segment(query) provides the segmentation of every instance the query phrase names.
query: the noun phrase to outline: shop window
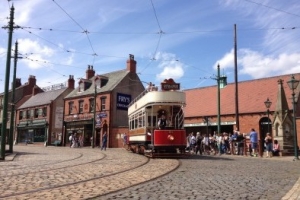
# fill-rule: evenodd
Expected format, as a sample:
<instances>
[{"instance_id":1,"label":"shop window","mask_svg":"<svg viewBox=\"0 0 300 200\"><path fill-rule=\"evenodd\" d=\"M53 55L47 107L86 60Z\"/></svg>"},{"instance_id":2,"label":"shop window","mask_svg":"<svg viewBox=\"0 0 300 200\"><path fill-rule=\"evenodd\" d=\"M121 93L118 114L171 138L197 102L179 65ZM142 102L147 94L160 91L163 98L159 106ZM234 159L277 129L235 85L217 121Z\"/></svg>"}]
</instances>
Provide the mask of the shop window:
<instances>
[{"instance_id":1,"label":"shop window","mask_svg":"<svg viewBox=\"0 0 300 200\"><path fill-rule=\"evenodd\" d=\"M43 110L43 116L46 117L47 115L47 107L44 107Z\"/></svg>"},{"instance_id":2,"label":"shop window","mask_svg":"<svg viewBox=\"0 0 300 200\"><path fill-rule=\"evenodd\" d=\"M38 118L39 114L38 110L40 109L36 109L34 110L35 116L35 118Z\"/></svg>"},{"instance_id":3,"label":"shop window","mask_svg":"<svg viewBox=\"0 0 300 200\"><path fill-rule=\"evenodd\" d=\"M43 116L43 110L44 109L40 108L38 110L38 116Z\"/></svg>"},{"instance_id":4,"label":"shop window","mask_svg":"<svg viewBox=\"0 0 300 200\"><path fill-rule=\"evenodd\" d=\"M27 111L22 111L22 119L26 119L27 117Z\"/></svg>"},{"instance_id":5,"label":"shop window","mask_svg":"<svg viewBox=\"0 0 300 200\"><path fill-rule=\"evenodd\" d=\"M19 120L22 120L23 118L23 111L19 111Z\"/></svg>"},{"instance_id":6,"label":"shop window","mask_svg":"<svg viewBox=\"0 0 300 200\"><path fill-rule=\"evenodd\" d=\"M30 119L30 110L27 110L26 113L26 119Z\"/></svg>"},{"instance_id":7,"label":"shop window","mask_svg":"<svg viewBox=\"0 0 300 200\"><path fill-rule=\"evenodd\" d=\"M69 102L69 114L73 114L73 112L74 102Z\"/></svg>"},{"instance_id":8,"label":"shop window","mask_svg":"<svg viewBox=\"0 0 300 200\"><path fill-rule=\"evenodd\" d=\"M106 109L106 97L101 97L101 111L107 110Z\"/></svg>"},{"instance_id":9,"label":"shop window","mask_svg":"<svg viewBox=\"0 0 300 200\"><path fill-rule=\"evenodd\" d=\"M94 98L90 99L89 98L89 103L90 105L89 110L90 112L94 112Z\"/></svg>"},{"instance_id":10,"label":"shop window","mask_svg":"<svg viewBox=\"0 0 300 200\"><path fill-rule=\"evenodd\" d=\"M80 102L79 100L79 113L83 113L84 103L85 102L81 100Z\"/></svg>"}]
</instances>

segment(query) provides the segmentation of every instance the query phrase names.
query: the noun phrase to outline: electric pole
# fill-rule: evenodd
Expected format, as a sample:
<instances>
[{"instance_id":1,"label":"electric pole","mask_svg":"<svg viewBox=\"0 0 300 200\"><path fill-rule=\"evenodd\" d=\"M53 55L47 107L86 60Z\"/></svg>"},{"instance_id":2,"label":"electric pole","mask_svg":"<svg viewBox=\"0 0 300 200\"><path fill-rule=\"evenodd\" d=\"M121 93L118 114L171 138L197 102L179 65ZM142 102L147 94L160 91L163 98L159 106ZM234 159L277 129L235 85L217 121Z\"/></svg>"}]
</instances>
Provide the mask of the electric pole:
<instances>
[{"instance_id":1,"label":"electric pole","mask_svg":"<svg viewBox=\"0 0 300 200\"><path fill-rule=\"evenodd\" d=\"M14 61L13 81L12 88L11 106L10 108L11 108L10 124L9 141L9 153L12 153L13 151L13 141L14 129L14 125L15 119L14 121L15 111L15 96L16 82L16 78L17 62L18 58L22 58L23 57L18 57L18 43L16 40L15 46Z\"/></svg>"},{"instance_id":2,"label":"electric pole","mask_svg":"<svg viewBox=\"0 0 300 200\"><path fill-rule=\"evenodd\" d=\"M237 37L236 28L236 24L234 24L234 66L235 82L235 114L236 122L236 126L240 132L239 117L239 109L238 92L238 78L237 61Z\"/></svg>"},{"instance_id":3,"label":"electric pole","mask_svg":"<svg viewBox=\"0 0 300 200\"><path fill-rule=\"evenodd\" d=\"M4 89L3 108L2 124L1 131L1 146L0 151L1 149L0 158L1 160L5 160L5 152L6 138L6 134L7 128L6 130L7 122L7 115L8 97L9 79L10 73L11 55L12 35L14 27L14 8L12 5L10 13L10 20L8 26L8 31L9 35L8 39L7 58L6 65L5 84Z\"/></svg>"}]
</instances>

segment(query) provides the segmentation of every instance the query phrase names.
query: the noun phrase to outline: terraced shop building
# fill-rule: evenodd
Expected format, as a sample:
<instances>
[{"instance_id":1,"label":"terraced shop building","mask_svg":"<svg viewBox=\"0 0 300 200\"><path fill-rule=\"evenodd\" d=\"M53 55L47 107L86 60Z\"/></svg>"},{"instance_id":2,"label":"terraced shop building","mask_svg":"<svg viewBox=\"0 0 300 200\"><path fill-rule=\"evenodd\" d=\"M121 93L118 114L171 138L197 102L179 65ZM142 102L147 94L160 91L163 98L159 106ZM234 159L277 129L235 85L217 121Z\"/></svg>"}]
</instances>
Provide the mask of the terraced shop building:
<instances>
[{"instance_id":1,"label":"terraced shop building","mask_svg":"<svg viewBox=\"0 0 300 200\"><path fill-rule=\"evenodd\" d=\"M128 122L127 105L145 89L136 72L136 62L133 55L130 55L125 69L120 70L98 75L95 71L93 66L88 66L85 77L80 79L76 87L64 100L64 134L66 139L71 134L75 134L79 139L80 135L84 141L84 146L91 146L89 145L100 146L102 135L105 131L108 135L108 147L118 147L122 145L121 134L128 133ZM65 140L63 144L68 144L69 140Z\"/></svg>"},{"instance_id":2,"label":"terraced shop building","mask_svg":"<svg viewBox=\"0 0 300 200\"><path fill-rule=\"evenodd\" d=\"M17 108L16 113L16 129L17 127L16 142L19 143L42 143L47 142L48 145L58 140L62 141L63 115L64 97L71 92L74 88L74 78L70 74L67 84L60 84L54 85L48 89L40 91L38 87L34 87L32 93L26 97L24 97L25 101Z\"/></svg>"},{"instance_id":3,"label":"terraced shop building","mask_svg":"<svg viewBox=\"0 0 300 200\"><path fill-rule=\"evenodd\" d=\"M291 74L246 81L238 82L238 112L236 115L235 92L235 83L230 83L224 88L220 90L220 106L221 132L231 133L235 130L238 119L239 125L238 130L243 133L249 133L252 127L258 132L261 148L263 148L263 141L268 131L271 132L273 139L277 139L283 149L283 154L293 154L294 144L293 117L292 92L287 83L291 78ZM212 134L217 131L218 113L217 86L211 86L187 90L185 89L187 106L185 108L185 120L184 124L187 133L194 132L198 132ZM298 119L300 112L299 94L300 88L300 83L295 91L296 108L296 118ZM297 129L298 147L300 144L300 121L297 119ZM268 100L272 102L268 116L267 108L264 102ZM300 80L300 73L294 74L295 79Z\"/></svg>"}]
</instances>

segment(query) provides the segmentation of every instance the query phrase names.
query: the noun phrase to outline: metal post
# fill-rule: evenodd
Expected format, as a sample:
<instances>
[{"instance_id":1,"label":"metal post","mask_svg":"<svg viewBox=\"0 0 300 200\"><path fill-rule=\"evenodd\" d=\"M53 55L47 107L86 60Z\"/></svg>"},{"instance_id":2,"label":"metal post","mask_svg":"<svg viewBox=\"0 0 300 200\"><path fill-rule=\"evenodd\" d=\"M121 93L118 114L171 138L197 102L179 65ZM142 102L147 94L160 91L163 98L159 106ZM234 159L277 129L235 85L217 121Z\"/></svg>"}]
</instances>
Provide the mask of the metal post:
<instances>
[{"instance_id":1,"label":"metal post","mask_svg":"<svg viewBox=\"0 0 300 200\"><path fill-rule=\"evenodd\" d=\"M1 153L0 158L1 160L5 160L5 150L6 136L7 114L8 96L9 80L10 74L11 54L12 34L13 32L14 8L12 5L10 13L9 29L8 33L9 33L8 43L7 54L6 66L5 83L4 91L3 108L2 126L1 129Z\"/></svg>"},{"instance_id":2,"label":"metal post","mask_svg":"<svg viewBox=\"0 0 300 200\"><path fill-rule=\"evenodd\" d=\"M267 109L267 113L268 121L268 133L270 133L270 129L269 118L269 109Z\"/></svg>"},{"instance_id":3,"label":"metal post","mask_svg":"<svg viewBox=\"0 0 300 200\"><path fill-rule=\"evenodd\" d=\"M217 105L218 103L218 117L217 122L218 120L217 124L218 122L218 128L217 126L218 133L221 133L220 124L221 126L220 113L220 67L218 64L217 69L217 86L218 90L217 93L218 91L217 97L218 95L217 99L218 97Z\"/></svg>"},{"instance_id":4,"label":"metal post","mask_svg":"<svg viewBox=\"0 0 300 200\"><path fill-rule=\"evenodd\" d=\"M96 136L95 132L95 128L96 112L96 103L97 91L97 87L95 82L94 95L94 103L93 118L93 126L92 137L93 139L92 144L92 148L96 147L95 146L96 137L95 139Z\"/></svg>"},{"instance_id":5,"label":"metal post","mask_svg":"<svg viewBox=\"0 0 300 200\"><path fill-rule=\"evenodd\" d=\"M294 160L299 160L298 155L298 147L297 132L296 123L295 108L295 93L293 88L292 92L292 96L293 110L293 123L294 139L294 149L295 153L294 151L295 156Z\"/></svg>"},{"instance_id":6,"label":"metal post","mask_svg":"<svg viewBox=\"0 0 300 200\"><path fill-rule=\"evenodd\" d=\"M208 121L209 123L208 119L208 117L206 122L207 128L206 132L207 130L207 136L208 134Z\"/></svg>"},{"instance_id":7,"label":"metal post","mask_svg":"<svg viewBox=\"0 0 300 200\"><path fill-rule=\"evenodd\" d=\"M18 43L16 40L15 46L14 63L13 80L12 92L11 107L10 127L9 138L9 152L12 153L13 151L13 140L14 128L14 124L15 104L15 97L16 79L16 71L17 67L18 51Z\"/></svg>"}]
</instances>

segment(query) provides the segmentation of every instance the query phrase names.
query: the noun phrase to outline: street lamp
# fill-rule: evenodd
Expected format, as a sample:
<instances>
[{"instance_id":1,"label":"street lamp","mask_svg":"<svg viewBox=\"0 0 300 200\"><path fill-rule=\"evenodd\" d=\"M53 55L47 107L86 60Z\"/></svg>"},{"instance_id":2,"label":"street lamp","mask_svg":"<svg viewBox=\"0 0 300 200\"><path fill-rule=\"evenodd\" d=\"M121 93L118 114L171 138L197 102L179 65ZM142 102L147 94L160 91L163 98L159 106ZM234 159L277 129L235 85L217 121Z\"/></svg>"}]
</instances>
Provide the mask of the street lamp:
<instances>
[{"instance_id":1,"label":"street lamp","mask_svg":"<svg viewBox=\"0 0 300 200\"><path fill-rule=\"evenodd\" d=\"M294 91L297 87L299 83L299 80L296 80L294 77L294 75L292 75L291 80L287 81L287 83L289 87L292 91L292 96L293 112L293 123L294 139L294 149L295 153L294 151L295 156L294 160L299 160L298 155L298 148L297 133L296 124L295 107L295 91Z\"/></svg>"},{"instance_id":2,"label":"street lamp","mask_svg":"<svg viewBox=\"0 0 300 200\"><path fill-rule=\"evenodd\" d=\"M270 133L270 129L269 122L270 121L269 118L269 109L272 103L269 99L268 97L267 99L264 103L267 109L268 124L268 133Z\"/></svg>"},{"instance_id":3,"label":"street lamp","mask_svg":"<svg viewBox=\"0 0 300 200\"><path fill-rule=\"evenodd\" d=\"M225 87L227 84L227 77L225 76L220 76L220 67L218 64L217 69L217 77L214 79L217 80L217 85L218 93L217 91L218 97L218 116L217 120L218 126L218 133L222 132L221 131L221 127L220 129L221 124L220 113L221 113L220 110L220 89Z\"/></svg>"},{"instance_id":4,"label":"street lamp","mask_svg":"<svg viewBox=\"0 0 300 200\"><path fill-rule=\"evenodd\" d=\"M208 127L210 120L209 122L209 117L205 116L203 119L204 123L205 121L206 127L206 133L208 136Z\"/></svg>"}]
</instances>

